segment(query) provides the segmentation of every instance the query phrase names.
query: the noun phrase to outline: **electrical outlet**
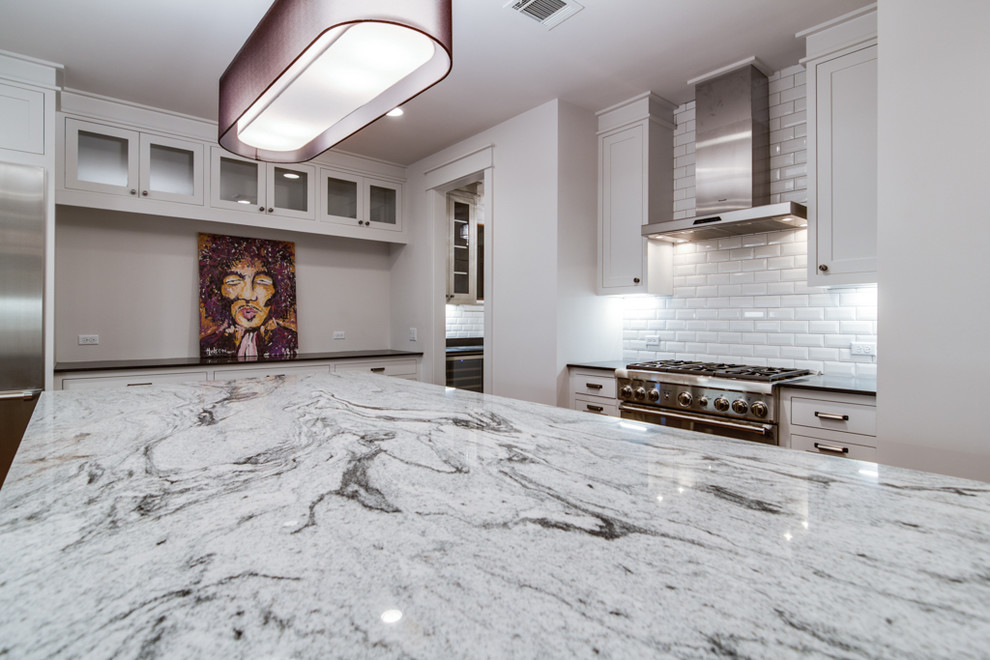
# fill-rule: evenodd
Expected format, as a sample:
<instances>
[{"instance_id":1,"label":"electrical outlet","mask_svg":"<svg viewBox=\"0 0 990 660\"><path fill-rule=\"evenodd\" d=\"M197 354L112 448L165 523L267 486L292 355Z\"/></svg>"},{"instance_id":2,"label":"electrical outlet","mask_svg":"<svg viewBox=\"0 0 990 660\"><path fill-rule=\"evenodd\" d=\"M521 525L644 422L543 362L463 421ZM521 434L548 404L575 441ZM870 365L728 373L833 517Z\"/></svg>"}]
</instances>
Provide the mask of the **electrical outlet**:
<instances>
[{"instance_id":1,"label":"electrical outlet","mask_svg":"<svg viewBox=\"0 0 990 660\"><path fill-rule=\"evenodd\" d=\"M78 345L99 345L99 335L78 335Z\"/></svg>"},{"instance_id":2,"label":"electrical outlet","mask_svg":"<svg viewBox=\"0 0 990 660\"><path fill-rule=\"evenodd\" d=\"M409 341L417 341L417 328L413 327L409 327Z\"/></svg>"},{"instance_id":3,"label":"electrical outlet","mask_svg":"<svg viewBox=\"0 0 990 660\"><path fill-rule=\"evenodd\" d=\"M660 342L658 336L648 336L644 339L647 346L658 346Z\"/></svg>"},{"instance_id":4,"label":"electrical outlet","mask_svg":"<svg viewBox=\"0 0 990 660\"><path fill-rule=\"evenodd\" d=\"M850 346L852 355L858 355L875 356L877 353L877 347L876 343L868 342L851 342Z\"/></svg>"},{"instance_id":5,"label":"electrical outlet","mask_svg":"<svg viewBox=\"0 0 990 660\"><path fill-rule=\"evenodd\" d=\"M341 340L345 339L345 331L337 330L339 331L333 331L333 339L336 340Z\"/></svg>"}]
</instances>

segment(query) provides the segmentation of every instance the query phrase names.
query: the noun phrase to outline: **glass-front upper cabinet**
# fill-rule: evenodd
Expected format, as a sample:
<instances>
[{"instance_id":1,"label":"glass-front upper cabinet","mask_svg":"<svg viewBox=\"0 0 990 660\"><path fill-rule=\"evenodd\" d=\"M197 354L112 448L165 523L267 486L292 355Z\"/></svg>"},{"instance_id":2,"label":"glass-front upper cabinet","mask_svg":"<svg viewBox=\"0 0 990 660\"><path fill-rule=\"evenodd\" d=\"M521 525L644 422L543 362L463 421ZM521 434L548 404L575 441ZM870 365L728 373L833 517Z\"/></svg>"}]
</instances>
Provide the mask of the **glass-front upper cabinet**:
<instances>
[{"instance_id":1,"label":"glass-front upper cabinet","mask_svg":"<svg viewBox=\"0 0 990 660\"><path fill-rule=\"evenodd\" d=\"M363 197L361 190L363 181L361 177L351 175L341 172L331 172L327 170L322 170L323 196L325 204L325 214L331 221L350 223L357 222L360 218L360 225L364 220L364 212Z\"/></svg>"},{"instance_id":2,"label":"glass-front upper cabinet","mask_svg":"<svg viewBox=\"0 0 990 660\"><path fill-rule=\"evenodd\" d=\"M203 205L204 196L203 144L66 118L65 145L65 184L67 188L182 203Z\"/></svg>"},{"instance_id":3,"label":"glass-front upper cabinet","mask_svg":"<svg viewBox=\"0 0 990 660\"><path fill-rule=\"evenodd\" d=\"M401 231L401 184L393 182L365 177L360 175L321 167L321 193L323 208L322 220L338 224L351 225L396 231Z\"/></svg>"},{"instance_id":4,"label":"glass-front upper cabinet","mask_svg":"<svg viewBox=\"0 0 990 660\"><path fill-rule=\"evenodd\" d=\"M311 220L315 218L315 189L316 167L304 165L269 164L267 168L267 185L268 213Z\"/></svg>"},{"instance_id":5,"label":"glass-front upper cabinet","mask_svg":"<svg viewBox=\"0 0 990 660\"><path fill-rule=\"evenodd\" d=\"M455 191L447 194L448 242L448 269L447 302L451 304L472 304L483 300L484 282L483 276L484 266L484 225L479 220L477 196Z\"/></svg>"},{"instance_id":6,"label":"glass-front upper cabinet","mask_svg":"<svg viewBox=\"0 0 990 660\"><path fill-rule=\"evenodd\" d=\"M305 219L315 219L315 197L314 193L315 167L307 165L297 165L267 164L233 155L219 147L214 147L211 166L211 206L258 214Z\"/></svg>"},{"instance_id":7,"label":"glass-front upper cabinet","mask_svg":"<svg viewBox=\"0 0 990 660\"><path fill-rule=\"evenodd\" d=\"M366 179L368 202L368 220L372 225L384 229L394 230L399 229L399 219L400 185L378 180Z\"/></svg>"}]
</instances>

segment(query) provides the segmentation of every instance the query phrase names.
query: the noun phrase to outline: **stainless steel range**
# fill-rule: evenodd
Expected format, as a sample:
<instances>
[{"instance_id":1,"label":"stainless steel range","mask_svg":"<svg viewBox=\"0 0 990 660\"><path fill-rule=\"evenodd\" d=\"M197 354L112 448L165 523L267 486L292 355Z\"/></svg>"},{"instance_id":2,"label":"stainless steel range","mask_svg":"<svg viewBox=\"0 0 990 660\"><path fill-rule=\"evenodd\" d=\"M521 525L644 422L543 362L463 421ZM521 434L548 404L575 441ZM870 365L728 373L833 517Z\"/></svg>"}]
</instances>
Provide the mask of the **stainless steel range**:
<instances>
[{"instance_id":1,"label":"stainless steel range","mask_svg":"<svg viewBox=\"0 0 990 660\"><path fill-rule=\"evenodd\" d=\"M816 373L810 370L673 360L631 363L616 371L620 414L622 418L692 430L722 436L778 445L777 426L778 419L775 390L780 384Z\"/></svg>"}]
</instances>

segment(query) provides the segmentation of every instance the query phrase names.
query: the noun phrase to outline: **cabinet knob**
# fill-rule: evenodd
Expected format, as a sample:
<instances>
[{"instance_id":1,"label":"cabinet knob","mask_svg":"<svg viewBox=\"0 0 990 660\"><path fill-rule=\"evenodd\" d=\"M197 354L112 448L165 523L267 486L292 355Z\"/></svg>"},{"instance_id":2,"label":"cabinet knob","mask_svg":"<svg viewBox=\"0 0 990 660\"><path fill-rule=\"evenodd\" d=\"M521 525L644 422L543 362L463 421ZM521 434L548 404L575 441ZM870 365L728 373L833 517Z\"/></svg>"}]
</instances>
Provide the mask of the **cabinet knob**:
<instances>
[{"instance_id":1,"label":"cabinet knob","mask_svg":"<svg viewBox=\"0 0 990 660\"><path fill-rule=\"evenodd\" d=\"M147 197L149 193L148 190L142 190L142 191L141 195Z\"/></svg>"},{"instance_id":2,"label":"cabinet knob","mask_svg":"<svg viewBox=\"0 0 990 660\"><path fill-rule=\"evenodd\" d=\"M264 206L260 206L259 208L259 212L265 212L265 208Z\"/></svg>"},{"instance_id":3,"label":"cabinet knob","mask_svg":"<svg viewBox=\"0 0 990 660\"><path fill-rule=\"evenodd\" d=\"M637 277L633 279L634 284L639 284L641 280L639 280L641 279Z\"/></svg>"},{"instance_id":4,"label":"cabinet knob","mask_svg":"<svg viewBox=\"0 0 990 660\"><path fill-rule=\"evenodd\" d=\"M268 214L269 213L273 213L274 209L270 207L270 208L267 209Z\"/></svg>"},{"instance_id":5,"label":"cabinet knob","mask_svg":"<svg viewBox=\"0 0 990 660\"><path fill-rule=\"evenodd\" d=\"M824 264L819 264L818 269L823 273L828 271L829 269L828 265Z\"/></svg>"},{"instance_id":6,"label":"cabinet knob","mask_svg":"<svg viewBox=\"0 0 990 660\"><path fill-rule=\"evenodd\" d=\"M129 191L131 195L135 195L137 194L137 190L135 189L130 189L130 191Z\"/></svg>"}]
</instances>

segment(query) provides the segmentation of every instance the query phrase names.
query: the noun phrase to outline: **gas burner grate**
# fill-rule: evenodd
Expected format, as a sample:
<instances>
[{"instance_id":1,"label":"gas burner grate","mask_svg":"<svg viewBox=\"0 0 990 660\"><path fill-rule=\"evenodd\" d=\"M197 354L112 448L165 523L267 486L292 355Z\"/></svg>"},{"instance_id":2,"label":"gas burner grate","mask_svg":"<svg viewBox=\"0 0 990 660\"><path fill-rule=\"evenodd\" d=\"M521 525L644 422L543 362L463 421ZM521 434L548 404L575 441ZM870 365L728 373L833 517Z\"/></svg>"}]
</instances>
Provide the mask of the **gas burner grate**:
<instances>
[{"instance_id":1,"label":"gas burner grate","mask_svg":"<svg viewBox=\"0 0 990 660\"><path fill-rule=\"evenodd\" d=\"M713 376L734 379L774 382L812 374L811 370L734 364L728 363L721 363L678 360L660 360L627 364L627 369L703 376Z\"/></svg>"}]
</instances>

